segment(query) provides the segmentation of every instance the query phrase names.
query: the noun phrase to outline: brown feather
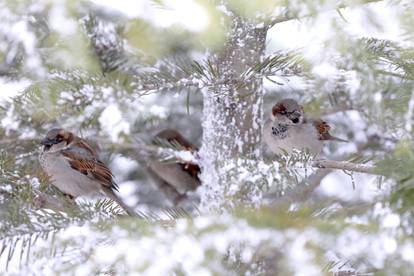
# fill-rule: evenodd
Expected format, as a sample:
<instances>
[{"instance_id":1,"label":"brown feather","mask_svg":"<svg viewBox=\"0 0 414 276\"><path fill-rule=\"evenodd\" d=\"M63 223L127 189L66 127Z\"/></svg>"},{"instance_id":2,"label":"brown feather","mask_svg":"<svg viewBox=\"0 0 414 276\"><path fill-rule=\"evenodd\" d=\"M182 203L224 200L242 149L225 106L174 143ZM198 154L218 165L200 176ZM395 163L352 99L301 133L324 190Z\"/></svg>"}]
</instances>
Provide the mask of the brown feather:
<instances>
[{"instance_id":1,"label":"brown feather","mask_svg":"<svg viewBox=\"0 0 414 276\"><path fill-rule=\"evenodd\" d=\"M199 178L198 176L200 172L200 167L198 165L189 163L179 163L181 166L182 170L186 172L190 175L198 180L199 180Z\"/></svg>"},{"instance_id":2,"label":"brown feather","mask_svg":"<svg viewBox=\"0 0 414 276\"><path fill-rule=\"evenodd\" d=\"M176 146L178 145L180 150L186 150L192 152L198 152L198 148L191 143L177 131L173 129L165 129L157 134L154 138L153 143L157 143L158 139L162 139L168 141L171 145ZM184 171L199 181L198 175L200 172L200 168L198 165L184 162L178 162L182 169Z\"/></svg>"},{"instance_id":3,"label":"brown feather","mask_svg":"<svg viewBox=\"0 0 414 276\"><path fill-rule=\"evenodd\" d=\"M284 103L277 103L277 104L273 106L272 111L272 113L275 117L277 113L278 114L279 114L285 111L286 109L284 105L282 104Z\"/></svg>"},{"instance_id":4,"label":"brown feather","mask_svg":"<svg viewBox=\"0 0 414 276\"><path fill-rule=\"evenodd\" d=\"M117 189L117 187L114 181L113 176L109 168L102 162L98 160L94 159L87 159L80 156L80 155L70 151L66 150L67 151L62 151L62 155L66 157L72 169L76 170L89 177L100 182L105 186L110 187Z\"/></svg>"},{"instance_id":5,"label":"brown feather","mask_svg":"<svg viewBox=\"0 0 414 276\"><path fill-rule=\"evenodd\" d=\"M99 183L99 187L94 187L94 189L99 189L99 192L104 193L106 196L115 201L130 215L136 215L133 209L128 206L115 194L114 190L117 191L118 187L114 180L114 177L109 168L104 163L99 160L97 150L93 147L85 140L64 129L56 128L50 130L41 142L44 146L45 156L52 146L58 145L60 154L67 160L72 169ZM91 186L91 183L85 179L85 185ZM82 192L77 191L77 196L82 195ZM87 188L85 192L89 192ZM89 190L94 190L89 187ZM70 185L67 182L66 185Z\"/></svg>"},{"instance_id":6,"label":"brown feather","mask_svg":"<svg viewBox=\"0 0 414 276\"><path fill-rule=\"evenodd\" d=\"M319 140L333 140L343 142L349 142L345 140L331 135L329 132L331 129L331 128L328 123L320 119L318 119L314 121L313 124L317 130Z\"/></svg>"},{"instance_id":7,"label":"brown feather","mask_svg":"<svg viewBox=\"0 0 414 276\"><path fill-rule=\"evenodd\" d=\"M319 140L327 140L327 139L329 136L329 132L331 128L325 121L318 119L313 122L313 124L317 130L319 138Z\"/></svg>"},{"instance_id":8,"label":"brown feather","mask_svg":"<svg viewBox=\"0 0 414 276\"><path fill-rule=\"evenodd\" d=\"M71 142L74 140L74 136L73 133L69 132L70 131L66 131L62 129L61 129L58 134L57 136L60 136L63 141L66 141L67 144L73 143Z\"/></svg>"},{"instance_id":9,"label":"brown feather","mask_svg":"<svg viewBox=\"0 0 414 276\"><path fill-rule=\"evenodd\" d=\"M182 148L192 152L199 150L185 138L177 131L173 129L166 129L156 134L154 138L153 143L157 144L157 141L160 139L168 141L171 145L176 146L178 145Z\"/></svg>"},{"instance_id":10,"label":"brown feather","mask_svg":"<svg viewBox=\"0 0 414 276\"><path fill-rule=\"evenodd\" d=\"M78 138L77 138L75 142L72 144L75 146L79 146L77 147L85 149L88 152L96 159L98 159L98 155L95 149L90 146L84 139Z\"/></svg>"}]
</instances>

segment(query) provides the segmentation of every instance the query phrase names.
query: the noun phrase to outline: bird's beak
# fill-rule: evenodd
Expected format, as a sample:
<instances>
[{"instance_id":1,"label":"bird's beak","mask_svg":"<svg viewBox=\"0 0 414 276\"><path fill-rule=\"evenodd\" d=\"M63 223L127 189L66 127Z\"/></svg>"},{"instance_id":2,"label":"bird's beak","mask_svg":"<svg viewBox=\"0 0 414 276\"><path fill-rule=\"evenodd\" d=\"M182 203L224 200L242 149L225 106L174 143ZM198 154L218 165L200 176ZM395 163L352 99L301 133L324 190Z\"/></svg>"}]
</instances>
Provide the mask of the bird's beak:
<instances>
[{"instance_id":1,"label":"bird's beak","mask_svg":"<svg viewBox=\"0 0 414 276\"><path fill-rule=\"evenodd\" d=\"M47 146L52 146L54 143L54 141L47 138L46 138L42 140L41 143L42 145Z\"/></svg>"},{"instance_id":2,"label":"bird's beak","mask_svg":"<svg viewBox=\"0 0 414 276\"><path fill-rule=\"evenodd\" d=\"M295 111L290 117L291 121L296 124L300 122L301 115L302 115L299 111Z\"/></svg>"}]
</instances>

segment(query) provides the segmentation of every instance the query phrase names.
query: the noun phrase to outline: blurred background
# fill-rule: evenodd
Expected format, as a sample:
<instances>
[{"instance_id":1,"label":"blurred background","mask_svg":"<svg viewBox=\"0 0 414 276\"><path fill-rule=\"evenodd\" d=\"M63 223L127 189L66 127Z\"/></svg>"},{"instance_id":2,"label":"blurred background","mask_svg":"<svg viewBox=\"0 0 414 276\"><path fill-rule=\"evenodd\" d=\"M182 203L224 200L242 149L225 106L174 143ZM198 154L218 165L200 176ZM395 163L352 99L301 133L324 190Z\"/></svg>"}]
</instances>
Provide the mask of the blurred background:
<instances>
[{"instance_id":1,"label":"blurred background","mask_svg":"<svg viewBox=\"0 0 414 276\"><path fill-rule=\"evenodd\" d=\"M318 275L323 262L314 261L335 244L335 237L342 241L325 271L330 273L351 259L355 265L350 271L366 271L381 275L407 275L414 264L414 246L411 240L414 185L413 117L414 109L414 6L412 1L395 0L375 1L305 1L233 0L223 1L201 0L140 0L103 1L1 0L0 5L0 155L2 210L1 230L8 238L17 228L38 229L29 210L36 190L53 195L58 194L38 165L39 141L51 127L64 127L99 144L101 158L111 168L120 187L121 195L129 205L150 210L174 206L154 185L147 172L147 158L134 149L136 143L150 143L153 135L165 128L177 129L198 147L202 147L203 90L214 76L208 66L209 59L222 50L232 33L232 19L241 18L257 29L267 28L265 56L261 62L271 58L273 66L259 76L263 81L263 112L265 118L276 101L288 97L298 100L313 117L321 116L335 127L330 132L351 142L344 144L328 143L324 149L324 158L374 165L378 168L379 176L337 170L323 173L313 187L307 203L289 206L290 210L310 207L310 217L319 212L341 221L335 229L364 225L376 234L346 232L333 234L331 242L315 253L300 255L300 248L282 258L287 271L293 275ZM283 170L283 164L277 173L277 182L271 179L267 181L266 199L272 199L286 193L280 189L295 187L303 181L305 174L303 168ZM255 270L244 266L258 251L237 255L238 268L227 267L221 272L247 273ZM209 275L220 270L209 270L213 263L199 258L197 269L181 267L182 274L198 273ZM375 243L380 244L369 252L361 248L349 253L344 248L350 240L354 243L363 242L368 247ZM301 237L308 235L289 217L282 221L297 232L292 236ZM164 275L176 269L146 271L143 264L137 271L145 271L150 275ZM286 237L277 247L303 248ZM153 237L153 247L161 246L168 251L167 241ZM314 221L305 221L307 229L318 229L319 217ZM399 237L379 226L399 228ZM264 210L262 220L271 220L272 211ZM225 219L217 223L229 226L235 221ZM375 250L385 252L382 257L369 255ZM109 266L111 262L95 252L102 262ZM248 221L255 215L243 213L242 218ZM126 272L113 265L114 274ZM76 267L91 272L97 268ZM238 231L249 231L236 223ZM259 255L269 257L262 247ZM68 267L53 266L62 272ZM265 160L273 160L267 152ZM136 244L134 251L144 246ZM306 175L317 171L311 168ZM338 258L340 251L346 258ZM129 262L126 268L135 267ZM3 258L0 263L9 263ZM279 270L273 267L267 271Z\"/></svg>"}]
</instances>

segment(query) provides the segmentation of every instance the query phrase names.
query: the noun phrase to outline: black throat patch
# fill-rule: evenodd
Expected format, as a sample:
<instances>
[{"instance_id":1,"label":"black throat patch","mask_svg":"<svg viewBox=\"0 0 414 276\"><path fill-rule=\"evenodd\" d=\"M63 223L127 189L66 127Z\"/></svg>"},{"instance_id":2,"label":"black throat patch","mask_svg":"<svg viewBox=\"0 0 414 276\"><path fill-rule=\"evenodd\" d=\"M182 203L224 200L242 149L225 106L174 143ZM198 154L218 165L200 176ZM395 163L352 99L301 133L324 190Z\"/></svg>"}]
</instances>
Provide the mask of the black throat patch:
<instances>
[{"instance_id":1,"label":"black throat patch","mask_svg":"<svg viewBox=\"0 0 414 276\"><path fill-rule=\"evenodd\" d=\"M287 137L287 134L288 126L284 124L278 124L274 126L272 126L272 135L274 136L278 139L283 139Z\"/></svg>"}]
</instances>

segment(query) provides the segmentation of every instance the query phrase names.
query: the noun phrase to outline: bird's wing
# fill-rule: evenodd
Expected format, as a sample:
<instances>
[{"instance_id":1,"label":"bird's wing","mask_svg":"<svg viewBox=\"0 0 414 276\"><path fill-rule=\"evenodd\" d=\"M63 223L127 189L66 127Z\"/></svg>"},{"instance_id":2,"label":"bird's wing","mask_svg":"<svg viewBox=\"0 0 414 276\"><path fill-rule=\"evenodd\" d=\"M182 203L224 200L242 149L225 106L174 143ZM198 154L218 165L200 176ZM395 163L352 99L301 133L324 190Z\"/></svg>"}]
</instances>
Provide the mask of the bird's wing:
<instances>
[{"instance_id":1,"label":"bird's wing","mask_svg":"<svg viewBox=\"0 0 414 276\"><path fill-rule=\"evenodd\" d=\"M157 145L161 144L161 146L166 144L172 148L183 151L190 151L191 153L195 153L198 151L197 147L192 144L179 133L179 132L172 129L167 129L157 134L153 141L153 143ZM177 162L177 163L182 171L199 181L198 175L200 172L200 166L186 162Z\"/></svg>"},{"instance_id":2,"label":"bird's wing","mask_svg":"<svg viewBox=\"0 0 414 276\"><path fill-rule=\"evenodd\" d=\"M153 182L162 193L170 200L175 204L184 196L178 192L176 189L162 178L149 166L147 169L148 174L150 175L153 181Z\"/></svg>"},{"instance_id":3,"label":"bird's wing","mask_svg":"<svg viewBox=\"0 0 414 276\"><path fill-rule=\"evenodd\" d=\"M331 129L330 125L326 122L320 119L316 119L312 122L317 131L319 140L331 140L343 142L349 142L345 140L331 135L329 132Z\"/></svg>"},{"instance_id":4,"label":"bird's wing","mask_svg":"<svg viewBox=\"0 0 414 276\"><path fill-rule=\"evenodd\" d=\"M179 164L184 172L188 174L192 177L196 179L198 180L196 181L200 181L198 176L200 172L200 167L198 165L189 163L179 163Z\"/></svg>"},{"instance_id":5,"label":"bird's wing","mask_svg":"<svg viewBox=\"0 0 414 276\"><path fill-rule=\"evenodd\" d=\"M81 140L72 144L68 147L62 150L61 153L67 160L70 164L71 168L83 174L91 179L99 182L103 185L117 190L118 188L114 180L113 174L107 166L97 158L96 153L85 141Z\"/></svg>"}]
</instances>

